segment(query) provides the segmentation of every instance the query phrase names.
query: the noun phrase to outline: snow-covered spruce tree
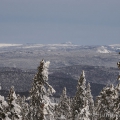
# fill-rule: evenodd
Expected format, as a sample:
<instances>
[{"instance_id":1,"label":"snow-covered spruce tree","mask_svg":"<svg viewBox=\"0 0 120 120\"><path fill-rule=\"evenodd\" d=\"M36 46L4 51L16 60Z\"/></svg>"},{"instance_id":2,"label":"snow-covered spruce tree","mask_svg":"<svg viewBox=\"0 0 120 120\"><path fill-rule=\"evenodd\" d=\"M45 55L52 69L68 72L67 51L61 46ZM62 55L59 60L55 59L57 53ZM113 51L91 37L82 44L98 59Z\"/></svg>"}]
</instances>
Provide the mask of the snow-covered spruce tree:
<instances>
[{"instance_id":1,"label":"snow-covered spruce tree","mask_svg":"<svg viewBox=\"0 0 120 120\"><path fill-rule=\"evenodd\" d=\"M28 107L28 103L24 100L26 100L26 97L24 95L22 98L21 111L22 115L21 113L22 117L22 120L28 120L28 116L27 116L29 111Z\"/></svg>"},{"instance_id":2,"label":"snow-covered spruce tree","mask_svg":"<svg viewBox=\"0 0 120 120\"><path fill-rule=\"evenodd\" d=\"M119 120L120 118L120 83L118 83L115 89L118 93L118 97L115 101L114 111L115 111L116 116L116 120L118 119Z\"/></svg>"},{"instance_id":3,"label":"snow-covered spruce tree","mask_svg":"<svg viewBox=\"0 0 120 120\"><path fill-rule=\"evenodd\" d=\"M116 108L116 110L117 118L120 119L120 115L119 117L120 111L120 106L119 108L120 104L120 72L117 79L118 81L117 87L116 85L115 89L116 89L118 93L118 97L115 104ZM117 64L119 71L120 69L120 62L118 62ZM120 52L119 53L120 55Z\"/></svg>"},{"instance_id":4,"label":"snow-covered spruce tree","mask_svg":"<svg viewBox=\"0 0 120 120\"><path fill-rule=\"evenodd\" d=\"M24 100L26 100L26 97L25 96L21 97L20 95L17 95L17 98L16 103L20 105L21 109L21 112L22 120L28 120L27 116L28 118L27 114L28 115L29 108L28 110L28 103Z\"/></svg>"},{"instance_id":5,"label":"snow-covered spruce tree","mask_svg":"<svg viewBox=\"0 0 120 120\"><path fill-rule=\"evenodd\" d=\"M1 96L0 94L0 119L2 119L2 120L6 118L6 108L4 104L6 101L4 100L4 96Z\"/></svg>"},{"instance_id":6,"label":"snow-covered spruce tree","mask_svg":"<svg viewBox=\"0 0 120 120\"><path fill-rule=\"evenodd\" d=\"M115 113L119 118L120 120L120 116L118 116L120 113L120 106L119 108L120 104L120 83L118 83L116 87L115 88L116 92L117 91L118 96L114 102L114 109Z\"/></svg>"},{"instance_id":7,"label":"snow-covered spruce tree","mask_svg":"<svg viewBox=\"0 0 120 120\"><path fill-rule=\"evenodd\" d=\"M83 113L84 110L87 110L85 111L87 115L85 116L89 116L89 114L90 113L89 110L88 104L86 104L88 101L86 94L86 83L85 74L83 70L80 77L79 81L78 79L77 91L75 97L73 99L71 108L72 112L72 120L79 120L79 118ZM88 118L87 120L89 120L89 117Z\"/></svg>"},{"instance_id":8,"label":"snow-covered spruce tree","mask_svg":"<svg viewBox=\"0 0 120 120\"><path fill-rule=\"evenodd\" d=\"M120 72L117 79L119 82L116 87L117 90L120 91ZM117 66L120 71L120 62L117 62ZM120 55L120 52L119 53Z\"/></svg>"},{"instance_id":9,"label":"snow-covered spruce tree","mask_svg":"<svg viewBox=\"0 0 120 120\"><path fill-rule=\"evenodd\" d=\"M120 72L117 79L119 82L116 87L116 88L120 93ZM117 62L117 66L120 71L120 62ZM120 55L120 52L119 53Z\"/></svg>"},{"instance_id":10,"label":"snow-covered spruce tree","mask_svg":"<svg viewBox=\"0 0 120 120\"><path fill-rule=\"evenodd\" d=\"M88 82L86 91L86 95L88 102L89 109L90 111L90 118L93 119L94 117L94 104L93 95L92 97L90 86L91 88L90 83L89 84Z\"/></svg>"},{"instance_id":11,"label":"snow-covered spruce tree","mask_svg":"<svg viewBox=\"0 0 120 120\"><path fill-rule=\"evenodd\" d=\"M33 84L31 89L30 92L30 102L29 119L32 120L45 120L45 119L49 120L53 120L53 107L49 98L49 95L53 95L51 94L55 92L55 90L51 87L53 86L49 85L48 80L48 68L50 63L49 61L45 62L43 59L40 63L40 66L38 67L38 71L34 78Z\"/></svg>"},{"instance_id":12,"label":"snow-covered spruce tree","mask_svg":"<svg viewBox=\"0 0 120 120\"><path fill-rule=\"evenodd\" d=\"M114 113L116 117L115 116L116 120L119 120L120 118L119 114L120 116L120 88L119 84L115 87L115 91L118 95L118 96L114 101Z\"/></svg>"},{"instance_id":13,"label":"snow-covered spruce tree","mask_svg":"<svg viewBox=\"0 0 120 120\"><path fill-rule=\"evenodd\" d=\"M66 87L64 87L62 94L60 98L60 100L58 104L57 106L56 104L55 111L55 120L69 120L70 118L71 113L69 112L71 112L70 109L70 98L67 97L66 92Z\"/></svg>"},{"instance_id":14,"label":"snow-covered spruce tree","mask_svg":"<svg viewBox=\"0 0 120 120\"><path fill-rule=\"evenodd\" d=\"M86 100L85 103L84 107L80 110L82 111L77 114L76 113L76 117L75 120L93 120L93 118L90 118L90 113L89 109L88 100Z\"/></svg>"},{"instance_id":15,"label":"snow-covered spruce tree","mask_svg":"<svg viewBox=\"0 0 120 120\"><path fill-rule=\"evenodd\" d=\"M118 93L116 89L115 89L113 85L110 85L110 87L107 87L103 88L103 89L100 93L100 94L96 99L95 109L97 114L98 114L98 116L97 120L107 120L105 119L117 120L117 115L116 117L117 113L117 109L118 107L117 105Z\"/></svg>"},{"instance_id":16,"label":"snow-covered spruce tree","mask_svg":"<svg viewBox=\"0 0 120 120\"><path fill-rule=\"evenodd\" d=\"M16 102L17 97L15 92L14 89L13 85L10 89L7 99L8 105L8 110L9 114L8 117L12 120L22 120L21 112L21 108Z\"/></svg>"}]
</instances>

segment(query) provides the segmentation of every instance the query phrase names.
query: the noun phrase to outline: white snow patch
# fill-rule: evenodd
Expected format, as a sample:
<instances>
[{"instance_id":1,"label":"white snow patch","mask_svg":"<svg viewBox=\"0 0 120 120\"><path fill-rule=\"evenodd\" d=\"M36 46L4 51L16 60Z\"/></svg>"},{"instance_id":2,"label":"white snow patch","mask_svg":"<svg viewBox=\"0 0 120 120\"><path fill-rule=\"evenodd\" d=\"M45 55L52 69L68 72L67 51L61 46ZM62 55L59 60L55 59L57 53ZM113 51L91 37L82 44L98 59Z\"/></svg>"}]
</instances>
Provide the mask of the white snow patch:
<instances>
[{"instance_id":1,"label":"white snow patch","mask_svg":"<svg viewBox=\"0 0 120 120\"><path fill-rule=\"evenodd\" d=\"M79 45L74 45L70 43L65 43L67 44L32 44L23 46L23 48L28 48L26 49L30 48L34 48L45 47L49 48L49 50L55 50L59 47L68 47L77 46Z\"/></svg>"},{"instance_id":2,"label":"white snow patch","mask_svg":"<svg viewBox=\"0 0 120 120\"><path fill-rule=\"evenodd\" d=\"M27 45L22 48L35 48L40 47L44 47L44 45L42 44L35 44L31 45Z\"/></svg>"},{"instance_id":3,"label":"white snow patch","mask_svg":"<svg viewBox=\"0 0 120 120\"><path fill-rule=\"evenodd\" d=\"M114 44L112 45L108 45L111 47L120 47L120 44Z\"/></svg>"},{"instance_id":4,"label":"white snow patch","mask_svg":"<svg viewBox=\"0 0 120 120\"><path fill-rule=\"evenodd\" d=\"M116 50L120 49L120 44L112 44L114 45L109 45L112 49L116 49Z\"/></svg>"},{"instance_id":5,"label":"white snow patch","mask_svg":"<svg viewBox=\"0 0 120 120\"><path fill-rule=\"evenodd\" d=\"M97 52L100 53L112 53L108 50L107 49L107 48L103 46L102 46L98 48Z\"/></svg>"},{"instance_id":6,"label":"white snow patch","mask_svg":"<svg viewBox=\"0 0 120 120\"><path fill-rule=\"evenodd\" d=\"M45 46L57 47L64 47L75 46L79 46L77 45L72 44L68 43L70 44L66 43L68 44L48 44Z\"/></svg>"},{"instance_id":7,"label":"white snow patch","mask_svg":"<svg viewBox=\"0 0 120 120\"><path fill-rule=\"evenodd\" d=\"M6 101L5 102L4 96L1 96L0 94L0 101L2 101L2 106L3 104L6 108L8 105Z\"/></svg>"},{"instance_id":8,"label":"white snow patch","mask_svg":"<svg viewBox=\"0 0 120 120\"><path fill-rule=\"evenodd\" d=\"M4 96L1 96L0 94L0 101L4 102L2 101L4 101Z\"/></svg>"},{"instance_id":9,"label":"white snow patch","mask_svg":"<svg viewBox=\"0 0 120 120\"><path fill-rule=\"evenodd\" d=\"M39 48L46 47L50 49L48 50L55 50L60 47L62 48L63 47L75 47L79 45L75 45L70 42L63 44L12 44L0 43L0 48L9 47L21 47L26 49L33 48Z\"/></svg>"},{"instance_id":10,"label":"white snow patch","mask_svg":"<svg viewBox=\"0 0 120 120\"><path fill-rule=\"evenodd\" d=\"M0 47L6 47L17 46L21 46L23 44L1 44L0 42Z\"/></svg>"},{"instance_id":11,"label":"white snow patch","mask_svg":"<svg viewBox=\"0 0 120 120\"><path fill-rule=\"evenodd\" d=\"M120 48L120 44L112 44L114 45L109 45L111 48L115 50L119 50Z\"/></svg>"}]
</instances>

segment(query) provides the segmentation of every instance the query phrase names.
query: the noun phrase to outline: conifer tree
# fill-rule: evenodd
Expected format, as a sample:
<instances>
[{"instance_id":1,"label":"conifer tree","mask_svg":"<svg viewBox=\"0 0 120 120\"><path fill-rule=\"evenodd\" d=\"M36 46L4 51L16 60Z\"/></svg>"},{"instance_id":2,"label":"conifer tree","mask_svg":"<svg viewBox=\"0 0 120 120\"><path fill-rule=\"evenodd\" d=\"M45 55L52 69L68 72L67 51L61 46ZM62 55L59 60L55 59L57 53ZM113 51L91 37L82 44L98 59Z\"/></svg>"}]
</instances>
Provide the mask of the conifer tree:
<instances>
[{"instance_id":1,"label":"conifer tree","mask_svg":"<svg viewBox=\"0 0 120 120\"><path fill-rule=\"evenodd\" d=\"M0 95L0 119L5 119L6 115L5 106L3 104L4 101L5 103L4 98L4 97Z\"/></svg>"},{"instance_id":2,"label":"conifer tree","mask_svg":"<svg viewBox=\"0 0 120 120\"><path fill-rule=\"evenodd\" d=\"M20 105L21 109L21 112L22 120L28 120L28 115L27 117L29 109L28 108L28 103L26 101L26 97L25 96L21 97L20 95L17 95L17 98L16 103Z\"/></svg>"},{"instance_id":3,"label":"conifer tree","mask_svg":"<svg viewBox=\"0 0 120 120\"><path fill-rule=\"evenodd\" d=\"M10 89L9 94L7 98L8 106L8 112L11 113L7 116L12 120L22 120L21 112L21 108L16 102L17 97L15 91L14 92L14 88L13 85Z\"/></svg>"},{"instance_id":4,"label":"conifer tree","mask_svg":"<svg viewBox=\"0 0 120 120\"><path fill-rule=\"evenodd\" d=\"M88 101L87 99L85 102L85 105L84 106L78 114L76 114L76 116L75 120L92 120L94 118L90 118L90 114Z\"/></svg>"},{"instance_id":5,"label":"conifer tree","mask_svg":"<svg viewBox=\"0 0 120 120\"><path fill-rule=\"evenodd\" d=\"M115 116L119 119L120 119L120 115L119 117L120 111L120 107L119 109L120 103L120 72L117 79L118 81L118 83L115 89L116 89L118 93L118 97L115 104L116 110L116 112L117 116ZM119 71L120 69L120 62L118 62L117 64ZM119 53L120 55L120 52Z\"/></svg>"},{"instance_id":6,"label":"conifer tree","mask_svg":"<svg viewBox=\"0 0 120 120\"><path fill-rule=\"evenodd\" d=\"M115 102L114 105L115 106L114 108L115 110L114 109L116 116L116 118L120 119L120 115L119 117L120 111L120 106L119 108L120 104L120 83L118 83L115 89L118 93L118 98L113 102Z\"/></svg>"},{"instance_id":7,"label":"conifer tree","mask_svg":"<svg viewBox=\"0 0 120 120\"><path fill-rule=\"evenodd\" d=\"M62 119L66 120L69 120L70 118L71 113L69 112L71 112L70 109L70 99L67 97L66 92L66 88L64 87L62 94L60 98L60 100L58 104L55 108L55 118L56 120L60 119L58 120L64 120Z\"/></svg>"},{"instance_id":8,"label":"conifer tree","mask_svg":"<svg viewBox=\"0 0 120 120\"><path fill-rule=\"evenodd\" d=\"M87 84L86 95L88 102L90 112L91 120L94 116L94 104L93 95L92 97L90 86L91 88L90 83Z\"/></svg>"},{"instance_id":9,"label":"conifer tree","mask_svg":"<svg viewBox=\"0 0 120 120\"><path fill-rule=\"evenodd\" d=\"M87 100L86 91L86 83L85 74L83 70L80 77L79 81L78 79L77 91L75 97L73 99L71 108L72 110L72 120L76 120L75 119L77 120L79 115L82 114L83 108L84 110L86 106L86 102L89 100ZM89 109L87 109L88 111L89 111ZM86 112L88 113L90 112L88 112Z\"/></svg>"},{"instance_id":10,"label":"conifer tree","mask_svg":"<svg viewBox=\"0 0 120 120\"><path fill-rule=\"evenodd\" d=\"M48 80L48 71L49 63L51 62L45 62L43 59L40 63L40 66L38 67L38 71L34 78L34 79L31 91L30 92L30 107L29 114L30 118L28 119L33 120L44 120L48 118L50 119L48 120L52 120L54 119L50 117L53 117L53 107L49 98L49 95L53 95L51 94L55 92L55 90L51 87L53 86L49 85Z\"/></svg>"},{"instance_id":11,"label":"conifer tree","mask_svg":"<svg viewBox=\"0 0 120 120\"><path fill-rule=\"evenodd\" d=\"M28 116L27 116L29 111L28 104L25 100L26 100L25 96L23 96L22 99L21 110L22 112L21 116L22 114L22 120L28 120Z\"/></svg>"},{"instance_id":12,"label":"conifer tree","mask_svg":"<svg viewBox=\"0 0 120 120\"><path fill-rule=\"evenodd\" d=\"M98 120L105 119L107 115L110 119L116 119L116 115L115 117L117 111L115 110L117 110L117 106L116 103L117 105L118 93L116 89L115 89L113 85L110 85L110 87L107 87L103 88L103 89L98 97L97 96L96 103L96 111L98 115L99 115Z\"/></svg>"}]
</instances>

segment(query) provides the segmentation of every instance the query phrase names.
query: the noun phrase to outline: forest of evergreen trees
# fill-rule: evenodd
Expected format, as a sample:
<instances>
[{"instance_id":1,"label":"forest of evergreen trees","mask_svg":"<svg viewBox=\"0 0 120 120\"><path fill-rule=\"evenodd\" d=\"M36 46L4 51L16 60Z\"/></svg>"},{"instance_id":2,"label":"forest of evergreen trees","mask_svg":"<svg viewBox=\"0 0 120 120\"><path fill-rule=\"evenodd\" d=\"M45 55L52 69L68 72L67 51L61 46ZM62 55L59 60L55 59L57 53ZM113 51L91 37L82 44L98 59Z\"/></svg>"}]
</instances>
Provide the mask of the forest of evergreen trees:
<instances>
[{"instance_id":1,"label":"forest of evergreen trees","mask_svg":"<svg viewBox=\"0 0 120 120\"><path fill-rule=\"evenodd\" d=\"M120 84L119 82L116 86L112 85L114 84L107 86L101 90L100 94L95 98L97 99L93 100L93 95L92 97L91 90L89 82L87 85L85 77L85 73L83 70L78 81L76 95L72 98L68 97L66 92L66 88L64 88L62 94L58 103L55 103L51 102L50 97L55 91L52 86L48 83L48 72L49 64L50 62L42 60L39 67L38 66L38 71L35 75L33 81L32 88L31 88L29 97L27 98L24 96L16 95L14 88L15 87L11 87L8 94L7 98L3 98L5 97L0 95L0 120L119 120L120 118ZM117 63L118 67L119 69L120 67L120 62ZM120 74L117 79L120 80Z\"/></svg>"}]
</instances>

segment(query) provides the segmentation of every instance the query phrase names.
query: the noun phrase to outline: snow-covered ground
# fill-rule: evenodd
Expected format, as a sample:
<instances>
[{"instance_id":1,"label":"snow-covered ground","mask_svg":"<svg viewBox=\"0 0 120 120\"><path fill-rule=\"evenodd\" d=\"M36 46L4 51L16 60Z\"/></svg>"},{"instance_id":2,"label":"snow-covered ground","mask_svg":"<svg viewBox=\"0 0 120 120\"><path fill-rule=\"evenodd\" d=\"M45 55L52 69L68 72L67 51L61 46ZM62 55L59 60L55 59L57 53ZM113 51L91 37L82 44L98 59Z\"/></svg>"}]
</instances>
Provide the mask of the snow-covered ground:
<instances>
[{"instance_id":1,"label":"snow-covered ground","mask_svg":"<svg viewBox=\"0 0 120 120\"><path fill-rule=\"evenodd\" d=\"M111 53L111 51L107 50L107 47L102 46L98 48L97 52L100 53Z\"/></svg>"},{"instance_id":2,"label":"snow-covered ground","mask_svg":"<svg viewBox=\"0 0 120 120\"><path fill-rule=\"evenodd\" d=\"M114 45L108 45L114 50L120 50L120 44L112 44Z\"/></svg>"},{"instance_id":3,"label":"snow-covered ground","mask_svg":"<svg viewBox=\"0 0 120 120\"><path fill-rule=\"evenodd\" d=\"M0 47L1 49L4 48L8 48L8 49L12 47L15 48L29 49L44 48L48 50L49 51L59 49L64 49L62 48L67 49L67 48L71 49L79 49L77 48L82 49L86 49L93 50L91 49L95 50L96 48L96 52L99 53L109 53L114 52L118 50L120 50L120 44L116 44L105 46L87 46L75 45L69 42L62 44L10 44L0 43Z\"/></svg>"},{"instance_id":4,"label":"snow-covered ground","mask_svg":"<svg viewBox=\"0 0 120 120\"><path fill-rule=\"evenodd\" d=\"M10 47L21 46L23 44L10 44L0 43L0 47Z\"/></svg>"}]
</instances>

